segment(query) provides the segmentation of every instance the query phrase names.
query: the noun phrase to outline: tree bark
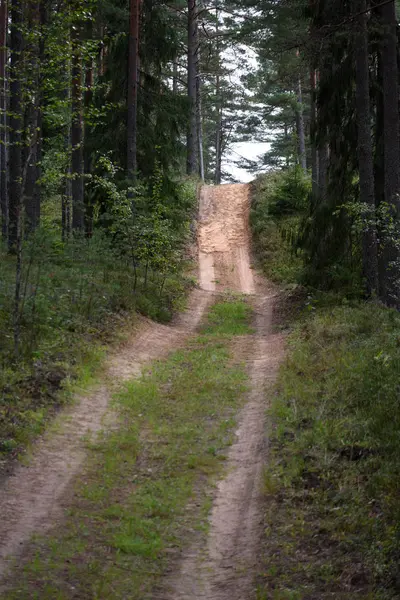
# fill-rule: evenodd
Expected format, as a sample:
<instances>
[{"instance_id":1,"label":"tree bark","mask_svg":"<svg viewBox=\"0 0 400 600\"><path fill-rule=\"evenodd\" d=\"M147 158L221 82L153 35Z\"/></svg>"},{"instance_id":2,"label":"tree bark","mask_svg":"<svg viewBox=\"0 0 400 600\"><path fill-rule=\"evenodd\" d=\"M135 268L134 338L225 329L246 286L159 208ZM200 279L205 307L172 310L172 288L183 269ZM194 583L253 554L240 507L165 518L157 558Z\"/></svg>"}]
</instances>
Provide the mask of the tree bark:
<instances>
[{"instance_id":1,"label":"tree bark","mask_svg":"<svg viewBox=\"0 0 400 600\"><path fill-rule=\"evenodd\" d=\"M8 13L7 0L1 0L0 3L0 209L2 221L2 239L7 242L8 234L8 222L9 218L8 211L7 169L8 168L7 161L7 90L6 72L7 58L7 35Z\"/></svg>"},{"instance_id":2,"label":"tree bark","mask_svg":"<svg viewBox=\"0 0 400 600\"><path fill-rule=\"evenodd\" d=\"M319 159L318 180L318 194L322 201L325 201L327 197L328 183L328 172L329 154L329 150L327 142L323 142L318 150Z\"/></svg>"},{"instance_id":3,"label":"tree bark","mask_svg":"<svg viewBox=\"0 0 400 600\"><path fill-rule=\"evenodd\" d=\"M40 174L39 164L41 157L41 108L42 103L41 84L41 80L39 72L39 65L44 61L43 29L41 26L41 12L40 8L44 6L44 0L34 0L28 5L29 13L29 27L33 29L42 29L40 42L34 45L32 42L29 55L27 60L31 76L31 80L33 84L32 95L35 99L33 102L28 103L26 113L26 148L24 154L24 164L30 155L29 161L26 166L27 170L24 193L24 199L26 219L26 232L32 232L37 228L40 222L40 191L38 181Z\"/></svg>"},{"instance_id":4,"label":"tree bark","mask_svg":"<svg viewBox=\"0 0 400 600\"><path fill-rule=\"evenodd\" d=\"M202 103L201 90L202 82L200 73L198 68L198 73L196 79L196 123L198 146L198 153L199 171L199 175L202 182L205 178L204 164L203 141L203 133L202 110ZM198 64L200 59L199 48L198 50ZM198 41L198 49L199 47L199 39Z\"/></svg>"},{"instance_id":5,"label":"tree bark","mask_svg":"<svg viewBox=\"0 0 400 600\"><path fill-rule=\"evenodd\" d=\"M93 97L94 73L94 66L92 57L88 57L85 68L85 89L84 98L85 114L87 114L92 103ZM84 122L84 170L85 174L90 174L92 169L92 149L90 144L91 128L88 122ZM84 195L85 193L85 232L88 237L92 237L93 227L93 204L91 200L90 189L89 191L85 185ZM87 27L86 34L86 38L90 40L93 39L93 23L90 21Z\"/></svg>"},{"instance_id":6,"label":"tree bark","mask_svg":"<svg viewBox=\"0 0 400 600\"><path fill-rule=\"evenodd\" d=\"M304 122L303 109L302 86L300 77L298 78L297 95L296 122L297 128L298 146L299 158L299 162L304 172L308 171L307 170L306 148Z\"/></svg>"},{"instance_id":7,"label":"tree bark","mask_svg":"<svg viewBox=\"0 0 400 600\"><path fill-rule=\"evenodd\" d=\"M398 223L400 215L400 204L398 195L400 186L399 128L398 93L397 37L396 32L397 24L394 0L382 5L379 9L381 24L381 44L383 93L384 145L384 193L385 201L389 208L389 212L395 223ZM380 294L383 301L390 305L400 306L400 302L398 284L399 268L398 264L399 254L394 240L387 236L383 250L383 265L384 273L381 279L383 284Z\"/></svg>"},{"instance_id":8,"label":"tree bark","mask_svg":"<svg viewBox=\"0 0 400 600\"><path fill-rule=\"evenodd\" d=\"M314 197L316 197L318 193L318 152L316 142L317 107L316 102L316 71L312 68L310 72L310 129L311 151L311 163L312 185L312 192Z\"/></svg>"},{"instance_id":9,"label":"tree bark","mask_svg":"<svg viewBox=\"0 0 400 600\"><path fill-rule=\"evenodd\" d=\"M178 65L176 60L174 60L173 65L173 92L174 94L178 94Z\"/></svg>"},{"instance_id":10,"label":"tree bark","mask_svg":"<svg viewBox=\"0 0 400 600\"><path fill-rule=\"evenodd\" d=\"M137 174L137 120L138 86L139 56L139 33L140 11L140 0L130 0L129 48L128 59L128 92L127 101L128 105L127 110L127 173L132 182L135 183Z\"/></svg>"},{"instance_id":11,"label":"tree bark","mask_svg":"<svg viewBox=\"0 0 400 600\"><path fill-rule=\"evenodd\" d=\"M22 157L21 153L22 141L22 133L21 133L23 121L21 93L21 75L22 61L23 39L21 28L23 22L22 9L22 3L18 0L11 0L11 28L10 45L11 59L10 70L11 74L10 83L10 131L9 135L10 143L10 170L9 193L9 231L8 242L10 251L15 251L18 237L20 232L21 224L22 180Z\"/></svg>"},{"instance_id":12,"label":"tree bark","mask_svg":"<svg viewBox=\"0 0 400 600\"><path fill-rule=\"evenodd\" d=\"M220 57L220 50L219 21L219 10L217 2L216 5L216 26L215 30L216 38L216 62L217 60L216 69L215 89L216 105L216 119L215 142L215 170L214 183L218 186L221 182L222 160L222 100L221 96L220 73L221 64Z\"/></svg>"},{"instance_id":13,"label":"tree bark","mask_svg":"<svg viewBox=\"0 0 400 600\"><path fill-rule=\"evenodd\" d=\"M378 294L378 263L374 181L373 150L371 134L370 92L369 71L368 37L366 15L366 0L359 0L356 4L356 34L354 39L355 45L356 71L356 97L358 140L357 144L360 185L360 198L366 220L364 224L363 243L363 267L368 295Z\"/></svg>"},{"instance_id":14,"label":"tree bark","mask_svg":"<svg viewBox=\"0 0 400 600\"><path fill-rule=\"evenodd\" d=\"M74 24L71 32L72 46L71 95L72 109L71 138L71 149L72 199L72 229L75 231L84 231L84 176L83 137L83 112L82 89L82 61L80 45L80 25Z\"/></svg>"},{"instance_id":15,"label":"tree bark","mask_svg":"<svg viewBox=\"0 0 400 600\"><path fill-rule=\"evenodd\" d=\"M197 87L198 65L198 36L197 9L196 0L188 0L188 70L187 77L189 109L189 122L187 138L187 174L191 175L198 172L198 149L197 126L196 110L197 102Z\"/></svg>"}]
</instances>

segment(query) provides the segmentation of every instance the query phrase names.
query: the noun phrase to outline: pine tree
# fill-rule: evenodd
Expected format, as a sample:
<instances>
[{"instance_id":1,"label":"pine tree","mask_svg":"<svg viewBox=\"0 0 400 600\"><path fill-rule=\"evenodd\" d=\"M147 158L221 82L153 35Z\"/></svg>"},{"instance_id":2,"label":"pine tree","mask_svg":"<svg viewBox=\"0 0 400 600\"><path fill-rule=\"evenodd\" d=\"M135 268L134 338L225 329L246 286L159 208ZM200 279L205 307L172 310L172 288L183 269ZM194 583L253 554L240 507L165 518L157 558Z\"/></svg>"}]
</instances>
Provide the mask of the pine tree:
<instances>
[{"instance_id":1,"label":"pine tree","mask_svg":"<svg viewBox=\"0 0 400 600\"><path fill-rule=\"evenodd\" d=\"M10 67L10 131L9 135L10 143L10 169L9 196L9 232L8 241L10 250L15 250L21 227L22 208L21 204L22 196L22 140L23 118L22 95L21 82L23 59L23 36L22 32L24 3L20 0L11 0L11 24L10 47L11 60Z\"/></svg>"},{"instance_id":2,"label":"pine tree","mask_svg":"<svg viewBox=\"0 0 400 600\"><path fill-rule=\"evenodd\" d=\"M358 161L360 184L360 199L365 211L366 219L365 229L363 237L363 264L367 285L367 295L378 294L378 266L375 197L373 161L373 152L371 132L370 90L369 71L368 37L366 15L366 0L360 0L355 6L356 24L356 32L354 41L356 66L356 101L358 136Z\"/></svg>"}]
</instances>

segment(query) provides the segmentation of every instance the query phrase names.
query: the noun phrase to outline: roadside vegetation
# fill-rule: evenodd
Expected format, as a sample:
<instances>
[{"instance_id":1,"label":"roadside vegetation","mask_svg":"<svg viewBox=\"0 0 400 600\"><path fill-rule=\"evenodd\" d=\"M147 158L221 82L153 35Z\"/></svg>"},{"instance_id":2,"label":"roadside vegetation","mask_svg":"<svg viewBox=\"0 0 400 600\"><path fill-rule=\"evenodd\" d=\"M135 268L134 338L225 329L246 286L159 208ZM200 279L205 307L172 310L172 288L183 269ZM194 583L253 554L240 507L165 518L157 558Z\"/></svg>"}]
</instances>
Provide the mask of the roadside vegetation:
<instances>
[{"instance_id":1,"label":"roadside vegetation","mask_svg":"<svg viewBox=\"0 0 400 600\"><path fill-rule=\"evenodd\" d=\"M61 526L47 536L38 536L26 550L27 566L11 574L12 585L7 592L7 600L22 599L59 600L76 598L81 600L130 598L140 600L151 597L167 567L179 554L183 541L189 536L200 535L206 530L208 512L211 506L210 485L223 471L226 449L232 440L237 412L245 395L247 379L243 366L234 361L229 344L235 335L251 333L252 312L241 299L228 297L215 305L197 338L192 338L184 348L175 352L167 359L151 364L141 378L129 382L114 400L119 422L115 428L107 431L90 447L87 470L76 481L74 497L69 500L69 513Z\"/></svg>"},{"instance_id":2,"label":"roadside vegetation","mask_svg":"<svg viewBox=\"0 0 400 600\"><path fill-rule=\"evenodd\" d=\"M289 330L287 359L282 368L270 412L271 423L269 460L264 477L266 504L264 545L260 569L258 599L263 600L277 599L366 598L385 600L398 598L400 591L398 568L400 557L399 499L400 487L400 426L399 397L400 347L400 317L397 311L362 297L362 292L356 235L350 259L337 265L331 260L329 279L326 271L314 272L302 239L307 216L303 190L291 205L290 221L298 235L287 236L288 210L277 211L277 198L298 176L295 170L265 177L255 182L252 221L255 250L266 273L282 284ZM355 272L350 286L351 266Z\"/></svg>"},{"instance_id":3,"label":"roadside vegetation","mask_svg":"<svg viewBox=\"0 0 400 600\"><path fill-rule=\"evenodd\" d=\"M115 203L112 210L98 218L98 227L89 238L82 236L61 240L59 221L55 201L48 201L43 225L22 246L20 290L17 304L15 296L15 257L4 252L0 254L0 334L2 341L0 348L0 459L15 455L43 429L47 419L59 405L67 400L69 384L78 377L87 376L100 365L103 346L117 336L123 325L131 319L136 311L162 322L169 321L174 311L181 308L192 280L187 276L190 258L187 253L190 236L189 223L193 220L196 207L196 183L189 181L177 184L170 196L160 192L159 183L154 182L148 194L136 198L136 212L134 220L130 214L127 197L110 180L107 190L112 189Z\"/></svg>"}]
</instances>

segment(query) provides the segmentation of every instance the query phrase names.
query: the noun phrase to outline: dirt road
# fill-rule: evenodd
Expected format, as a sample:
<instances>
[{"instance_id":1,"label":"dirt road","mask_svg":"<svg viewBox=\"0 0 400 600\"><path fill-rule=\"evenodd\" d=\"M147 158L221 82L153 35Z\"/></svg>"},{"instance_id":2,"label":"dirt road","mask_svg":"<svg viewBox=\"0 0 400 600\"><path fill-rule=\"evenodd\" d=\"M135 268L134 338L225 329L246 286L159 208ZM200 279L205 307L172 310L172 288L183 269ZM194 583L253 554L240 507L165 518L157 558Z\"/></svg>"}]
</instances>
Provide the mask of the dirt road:
<instances>
[{"instance_id":1,"label":"dirt road","mask_svg":"<svg viewBox=\"0 0 400 600\"><path fill-rule=\"evenodd\" d=\"M255 597L254 574L260 536L262 532L262 472L266 457L265 413L266 409L266 383L274 379L283 354L283 338L271 332L273 310L277 292L254 273L250 266L249 199L249 185L224 185L216 188L206 187L202 197L199 245L200 283L203 289L213 291L230 290L250 294L256 317L254 334L240 338L236 355L239 359L246 361L250 380L250 391L247 403L241 413L235 441L229 452L226 477L218 483L210 517L210 527L206 549L197 543L184 551L184 556L178 569L167 581L165 596L170 600L250 600Z\"/></svg>"},{"instance_id":2,"label":"dirt road","mask_svg":"<svg viewBox=\"0 0 400 600\"><path fill-rule=\"evenodd\" d=\"M199 270L200 288L192 293L187 310L168 327L141 318L130 339L109 358L105 375L97 388L79 398L76 404L60 414L51 430L37 443L27 464L19 466L0 491L0 576L5 573L10 563L23 549L25 544L36 531L41 533L61 520L64 508L63 498L75 475L82 469L86 455L85 448L88 438L92 438L104 425L104 419L109 416L109 400L116 389L123 381L138 375L144 365L154 358L160 358L184 343L197 327L205 310L217 292L229 290L249 294L256 313L255 334L240 338L236 351L237 358L247 363L251 387L247 403L240 416L236 439L230 450L225 478L218 483L210 519L210 529L206 547L193 546L186 549L173 575L166 580L162 599L252 600L253 594L253 575L260 533L262 468L265 460L265 383L275 377L283 346L281 336L271 335L271 320L276 292L255 276L250 266L250 238L248 225L249 205L249 188L246 184L203 188L200 204L199 242Z\"/></svg>"}]
</instances>

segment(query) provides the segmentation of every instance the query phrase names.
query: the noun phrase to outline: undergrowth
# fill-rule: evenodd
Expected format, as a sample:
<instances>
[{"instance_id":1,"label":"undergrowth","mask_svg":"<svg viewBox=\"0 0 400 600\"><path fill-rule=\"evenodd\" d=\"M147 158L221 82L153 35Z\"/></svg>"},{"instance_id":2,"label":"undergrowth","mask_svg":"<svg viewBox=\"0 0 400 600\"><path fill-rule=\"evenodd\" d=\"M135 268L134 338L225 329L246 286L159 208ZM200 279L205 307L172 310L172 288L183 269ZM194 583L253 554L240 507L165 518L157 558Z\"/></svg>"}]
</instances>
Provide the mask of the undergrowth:
<instances>
[{"instance_id":1,"label":"undergrowth","mask_svg":"<svg viewBox=\"0 0 400 600\"><path fill-rule=\"evenodd\" d=\"M318 307L299 323L289 338L289 357L281 372L276 394L271 411L272 428L269 461L265 474L266 512L263 569L259 589L259 599L368 598L382 600L398 598L400 593L398 570L400 555L400 512L398 499L400 492L400 427L399 392L400 348L399 340L400 318L397 312L372 304L362 302L331 307Z\"/></svg>"},{"instance_id":2,"label":"undergrowth","mask_svg":"<svg viewBox=\"0 0 400 600\"><path fill-rule=\"evenodd\" d=\"M293 243L297 235L302 212L308 192L308 186L307 182L298 170L285 174L272 172L259 176L252 184L252 202L250 216L250 222L253 239L254 254L264 273L272 281L282 284L292 284L300 281L303 267L301 256L294 249Z\"/></svg>"},{"instance_id":3,"label":"undergrowth","mask_svg":"<svg viewBox=\"0 0 400 600\"><path fill-rule=\"evenodd\" d=\"M250 332L251 313L243 302L233 298L213 306L203 332L165 360L153 363L139 380L130 381L114 401L119 415L119 427L106 433L91 448L88 470L78 479L65 523L49 536L37 539L27 551L28 563L22 570L21 563L6 596L7 600L24 599L57 600L130 599L144 600L153 597L152 592L169 563L178 555L185 535L206 529L206 518L210 505L209 486L221 472L225 458L225 451L232 438L237 410L243 400L246 387L246 376L243 368L233 362L229 347L233 335ZM238 315L240 325L238 329L234 315Z\"/></svg>"},{"instance_id":4,"label":"undergrowth","mask_svg":"<svg viewBox=\"0 0 400 600\"><path fill-rule=\"evenodd\" d=\"M157 193L148 200L153 211L136 217L140 222L141 244L136 240L138 223L132 224L121 210L114 218L113 234L98 227L88 239L78 236L62 241L57 214L53 214L52 202L44 212L44 225L23 244L20 295L17 314L15 308L16 258L2 249L0 254L0 459L15 455L43 430L48 418L69 396L65 391L73 380L101 365L101 347L111 340L136 311L162 322L168 322L175 311L181 308L192 281L186 276L188 261L185 255L189 232L189 224L195 205L195 186L189 182L178 187L181 198L175 204L174 212L163 217L161 210L167 211Z\"/></svg>"},{"instance_id":5,"label":"undergrowth","mask_svg":"<svg viewBox=\"0 0 400 600\"><path fill-rule=\"evenodd\" d=\"M288 358L282 368L270 412L271 429L269 458L264 477L265 505L265 530L258 588L258 600L318 600L327 598L390 600L400 597L400 580L398 572L400 557L400 422L399 399L400 345L400 317L398 312L361 299L358 266L356 262L351 284L342 272L331 273L331 291L324 291L325 279L316 272L313 282L321 288L298 287L299 294L282 294L285 306L285 324L290 324L291 332L288 339ZM289 193L288 202L278 205L285 182L291 179L290 173L268 175L255 181L252 220L255 251L266 274L280 283L295 287L310 276L302 270L308 257L293 252L292 234L281 235L288 223L296 237L296 228L304 225L296 213L296 206L302 206L304 195L300 193L296 202Z\"/></svg>"}]
</instances>

